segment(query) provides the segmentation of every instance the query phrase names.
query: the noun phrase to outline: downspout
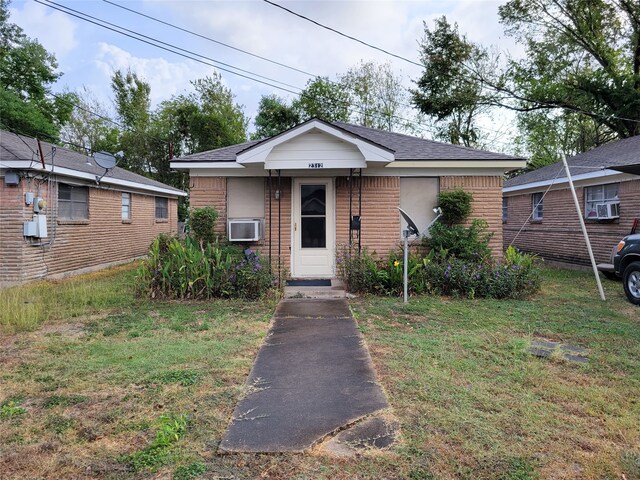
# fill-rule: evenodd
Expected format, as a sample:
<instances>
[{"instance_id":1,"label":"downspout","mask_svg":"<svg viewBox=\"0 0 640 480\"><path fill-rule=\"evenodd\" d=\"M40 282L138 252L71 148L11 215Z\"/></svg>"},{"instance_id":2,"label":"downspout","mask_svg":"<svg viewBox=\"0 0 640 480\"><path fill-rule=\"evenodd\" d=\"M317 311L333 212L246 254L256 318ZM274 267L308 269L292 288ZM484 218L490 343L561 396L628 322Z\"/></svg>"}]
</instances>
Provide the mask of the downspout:
<instances>
[{"instance_id":1,"label":"downspout","mask_svg":"<svg viewBox=\"0 0 640 480\"><path fill-rule=\"evenodd\" d=\"M352 218L353 218L352 213L352 192L353 174L353 170L351 167L349 170L349 217L348 221L349 229L349 253L351 253L351 249L353 241Z\"/></svg>"}]
</instances>

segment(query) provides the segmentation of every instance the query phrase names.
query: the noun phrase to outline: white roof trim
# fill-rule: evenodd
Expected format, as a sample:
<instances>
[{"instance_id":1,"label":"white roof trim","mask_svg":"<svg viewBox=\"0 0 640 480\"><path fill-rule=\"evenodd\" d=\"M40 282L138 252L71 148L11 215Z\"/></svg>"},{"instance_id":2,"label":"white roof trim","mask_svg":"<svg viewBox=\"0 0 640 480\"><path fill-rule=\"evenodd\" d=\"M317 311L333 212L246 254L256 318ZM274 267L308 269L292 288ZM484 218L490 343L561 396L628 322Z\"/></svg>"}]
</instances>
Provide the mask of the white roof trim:
<instances>
[{"instance_id":1,"label":"white roof trim","mask_svg":"<svg viewBox=\"0 0 640 480\"><path fill-rule=\"evenodd\" d=\"M386 163L393 162L395 158L394 154L388 150L374 145L359 138L352 134L349 134L336 127L324 123L318 120L313 120L292 129L274 138L266 140L264 142L252 147L236 156L238 164L265 163L268 156L275 147L309 131L314 130L319 130L327 134L353 145L357 147L363 156L366 162L381 162Z\"/></svg>"},{"instance_id":2,"label":"white roof trim","mask_svg":"<svg viewBox=\"0 0 640 480\"><path fill-rule=\"evenodd\" d=\"M569 182L567 176L554 179L527 183L525 184L508 187L503 188L503 193L507 193L515 191L525 190L534 188L545 187L551 185L557 185ZM625 173L609 169L605 169L594 172L590 172L576 175L572 175L572 180L575 182L579 181L618 175L622 175Z\"/></svg>"},{"instance_id":3,"label":"white roof trim","mask_svg":"<svg viewBox=\"0 0 640 480\"><path fill-rule=\"evenodd\" d=\"M2 164L3 169L21 169L39 171L43 171L81 179L88 180L95 182L96 178L95 174L75 170L57 166L53 168L50 164L46 164L46 168L42 169L41 164L32 161L3 161ZM101 184L109 184L157 193L161 193L173 196L187 196L187 193L166 188L154 186L132 181L105 176L100 181Z\"/></svg>"},{"instance_id":4,"label":"white roof trim","mask_svg":"<svg viewBox=\"0 0 640 480\"><path fill-rule=\"evenodd\" d=\"M246 167L237 163L234 161L219 161L215 162L200 161L198 162L170 162L170 168L181 169L246 169Z\"/></svg>"}]
</instances>

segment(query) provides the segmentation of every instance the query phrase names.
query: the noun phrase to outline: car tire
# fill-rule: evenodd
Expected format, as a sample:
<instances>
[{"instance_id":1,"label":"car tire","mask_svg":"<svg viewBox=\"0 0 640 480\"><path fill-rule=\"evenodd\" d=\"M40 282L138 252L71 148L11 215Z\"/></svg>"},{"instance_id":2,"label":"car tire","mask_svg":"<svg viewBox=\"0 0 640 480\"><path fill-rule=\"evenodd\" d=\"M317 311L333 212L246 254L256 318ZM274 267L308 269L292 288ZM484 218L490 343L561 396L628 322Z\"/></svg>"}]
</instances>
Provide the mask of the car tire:
<instances>
[{"instance_id":1,"label":"car tire","mask_svg":"<svg viewBox=\"0 0 640 480\"><path fill-rule=\"evenodd\" d=\"M636 261L631 263L625 268L623 276L623 284L625 293L629 301L636 305L640 305L640 262Z\"/></svg>"}]
</instances>

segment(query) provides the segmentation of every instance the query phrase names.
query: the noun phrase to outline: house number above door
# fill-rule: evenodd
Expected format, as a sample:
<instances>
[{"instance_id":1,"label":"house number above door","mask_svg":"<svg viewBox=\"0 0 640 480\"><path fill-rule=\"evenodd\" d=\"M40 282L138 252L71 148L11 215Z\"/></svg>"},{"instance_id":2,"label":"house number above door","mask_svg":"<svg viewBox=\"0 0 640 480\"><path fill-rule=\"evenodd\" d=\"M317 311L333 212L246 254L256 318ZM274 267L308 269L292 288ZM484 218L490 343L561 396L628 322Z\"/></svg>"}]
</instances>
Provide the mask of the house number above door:
<instances>
[{"instance_id":1,"label":"house number above door","mask_svg":"<svg viewBox=\"0 0 640 480\"><path fill-rule=\"evenodd\" d=\"M308 168L312 169L316 169L323 168L323 163L309 163L308 166Z\"/></svg>"}]
</instances>

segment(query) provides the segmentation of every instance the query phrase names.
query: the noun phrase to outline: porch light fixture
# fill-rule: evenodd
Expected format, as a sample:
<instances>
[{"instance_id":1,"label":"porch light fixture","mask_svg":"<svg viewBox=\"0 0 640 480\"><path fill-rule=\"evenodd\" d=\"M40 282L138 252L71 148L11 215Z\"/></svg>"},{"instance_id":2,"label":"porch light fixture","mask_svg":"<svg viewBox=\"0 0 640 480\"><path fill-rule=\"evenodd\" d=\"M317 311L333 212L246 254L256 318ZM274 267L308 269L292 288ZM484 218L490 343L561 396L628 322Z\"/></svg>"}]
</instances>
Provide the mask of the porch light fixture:
<instances>
[{"instance_id":1,"label":"porch light fixture","mask_svg":"<svg viewBox=\"0 0 640 480\"><path fill-rule=\"evenodd\" d=\"M277 200L280 200L281 198L281 191L279 190L275 190L274 194L274 198Z\"/></svg>"}]
</instances>

